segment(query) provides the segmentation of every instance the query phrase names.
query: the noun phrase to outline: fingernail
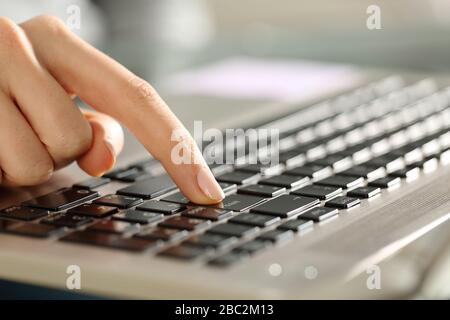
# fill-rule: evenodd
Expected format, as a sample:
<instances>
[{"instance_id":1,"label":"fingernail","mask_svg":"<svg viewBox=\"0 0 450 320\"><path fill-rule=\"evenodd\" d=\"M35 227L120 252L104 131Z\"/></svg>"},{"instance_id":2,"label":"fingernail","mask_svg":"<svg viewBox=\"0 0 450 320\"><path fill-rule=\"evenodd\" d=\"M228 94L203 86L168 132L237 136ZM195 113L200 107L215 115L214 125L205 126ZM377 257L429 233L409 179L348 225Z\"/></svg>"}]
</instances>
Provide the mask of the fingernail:
<instances>
[{"instance_id":1,"label":"fingernail","mask_svg":"<svg viewBox=\"0 0 450 320\"><path fill-rule=\"evenodd\" d=\"M222 189L218 184L208 167L202 167L197 174L197 182L200 188L207 197L213 200L218 202L222 200L225 196L225 195Z\"/></svg>"}]
</instances>

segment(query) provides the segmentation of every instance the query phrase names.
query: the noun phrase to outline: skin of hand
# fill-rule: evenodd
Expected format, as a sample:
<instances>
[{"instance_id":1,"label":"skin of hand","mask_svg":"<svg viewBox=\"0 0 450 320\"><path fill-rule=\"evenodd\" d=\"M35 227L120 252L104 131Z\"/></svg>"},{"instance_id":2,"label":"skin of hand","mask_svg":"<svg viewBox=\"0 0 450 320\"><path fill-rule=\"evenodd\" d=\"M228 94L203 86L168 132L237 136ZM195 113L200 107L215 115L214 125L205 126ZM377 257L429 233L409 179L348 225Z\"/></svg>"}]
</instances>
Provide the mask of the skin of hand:
<instances>
[{"instance_id":1,"label":"skin of hand","mask_svg":"<svg viewBox=\"0 0 450 320\"><path fill-rule=\"evenodd\" d=\"M0 184L10 186L26 186L39 184L49 179L54 171L74 161L87 173L98 177L113 167L117 155L123 147L123 132L117 120L128 127L152 155L161 162L181 191L194 203L211 204L219 202L224 198L224 194L205 162L192 137L149 83L135 75L120 64L74 35L60 19L42 14L19 25L7 18L0 16ZM192 154L197 161L190 163L175 163L171 159L171 150L178 142L170 139L174 130L181 134L184 145L190 146ZM80 110L72 100L72 96L78 96L97 111Z\"/></svg>"}]
</instances>

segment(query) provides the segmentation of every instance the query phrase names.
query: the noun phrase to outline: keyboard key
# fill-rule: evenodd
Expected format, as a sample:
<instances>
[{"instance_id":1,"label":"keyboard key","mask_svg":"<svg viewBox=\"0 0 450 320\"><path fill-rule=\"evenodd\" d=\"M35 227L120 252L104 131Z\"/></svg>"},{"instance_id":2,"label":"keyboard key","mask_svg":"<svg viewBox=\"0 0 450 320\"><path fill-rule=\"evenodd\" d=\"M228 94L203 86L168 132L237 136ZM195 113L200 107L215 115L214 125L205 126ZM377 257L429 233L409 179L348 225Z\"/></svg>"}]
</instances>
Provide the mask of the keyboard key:
<instances>
[{"instance_id":1,"label":"keyboard key","mask_svg":"<svg viewBox=\"0 0 450 320\"><path fill-rule=\"evenodd\" d=\"M27 223L13 224L9 224L9 226L4 229L0 228L0 231L13 234L38 238L47 238L59 234L63 231L60 227L56 226L41 224L37 224L31 223L25 222Z\"/></svg>"},{"instance_id":2,"label":"keyboard key","mask_svg":"<svg viewBox=\"0 0 450 320\"><path fill-rule=\"evenodd\" d=\"M244 211L266 200L265 198L254 196L238 194L234 194L226 197L222 202L213 206L217 208L230 210L239 212Z\"/></svg>"},{"instance_id":3,"label":"keyboard key","mask_svg":"<svg viewBox=\"0 0 450 320\"><path fill-rule=\"evenodd\" d=\"M210 220L215 221L219 221L229 217L232 215L232 211L224 210L220 209L210 208L197 207L195 208L191 208L180 214L187 217L196 218Z\"/></svg>"},{"instance_id":4,"label":"keyboard key","mask_svg":"<svg viewBox=\"0 0 450 320\"><path fill-rule=\"evenodd\" d=\"M110 194L112 195L107 195L100 198L94 201L95 205L96 204L115 207L123 209L129 208L140 204L143 203L143 200L139 198L130 197L128 196L114 195Z\"/></svg>"},{"instance_id":5,"label":"keyboard key","mask_svg":"<svg viewBox=\"0 0 450 320\"><path fill-rule=\"evenodd\" d=\"M115 180L118 180L124 182L129 182L129 183L143 180L151 178L152 176L151 174L147 172L137 168L130 168L123 172L122 172L114 177Z\"/></svg>"},{"instance_id":6,"label":"keyboard key","mask_svg":"<svg viewBox=\"0 0 450 320\"><path fill-rule=\"evenodd\" d=\"M338 210L333 208L321 207L315 207L303 213L299 216L299 219L306 220L311 220L315 222L320 222L332 217L338 214Z\"/></svg>"},{"instance_id":7,"label":"keyboard key","mask_svg":"<svg viewBox=\"0 0 450 320\"><path fill-rule=\"evenodd\" d=\"M241 224L250 225L261 227L266 227L271 225L281 220L279 219L281 218L272 216L250 213L243 213L229 220L230 222L235 223Z\"/></svg>"},{"instance_id":8,"label":"keyboard key","mask_svg":"<svg viewBox=\"0 0 450 320\"><path fill-rule=\"evenodd\" d=\"M120 221L114 220L101 220L87 228L88 231L98 232L102 232L116 234L125 234L137 232L139 230L139 226L136 224L131 224L127 222Z\"/></svg>"},{"instance_id":9,"label":"keyboard key","mask_svg":"<svg viewBox=\"0 0 450 320\"><path fill-rule=\"evenodd\" d=\"M87 231L77 231L59 239L62 241L78 243L91 245L104 247L108 248L119 249L128 251L141 252L158 245L158 241L154 240L150 240L137 238L123 238L117 235L113 234L104 233Z\"/></svg>"},{"instance_id":10,"label":"keyboard key","mask_svg":"<svg viewBox=\"0 0 450 320\"><path fill-rule=\"evenodd\" d=\"M159 224L160 227L172 228L184 230L190 230L188 231L196 230L208 227L211 223L209 220L190 218L183 216L178 216L167 219Z\"/></svg>"},{"instance_id":11,"label":"keyboard key","mask_svg":"<svg viewBox=\"0 0 450 320\"><path fill-rule=\"evenodd\" d=\"M345 196L340 196L325 202L325 206L333 208L347 209L357 205L360 203L360 199L358 198L349 197Z\"/></svg>"},{"instance_id":12,"label":"keyboard key","mask_svg":"<svg viewBox=\"0 0 450 320\"><path fill-rule=\"evenodd\" d=\"M236 190L237 189L237 185L233 183L233 184L231 183L219 182L219 185L222 189L224 193L228 193Z\"/></svg>"},{"instance_id":13,"label":"keyboard key","mask_svg":"<svg viewBox=\"0 0 450 320\"><path fill-rule=\"evenodd\" d=\"M136 210L131 209L129 210L123 211L112 216L114 217L111 217L115 220L126 221L126 222L142 224L148 224L156 222L162 220L163 216L163 215L159 213L147 212Z\"/></svg>"},{"instance_id":14,"label":"keyboard key","mask_svg":"<svg viewBox=\"0 0 450 320\"><path fill-rule=\"evenodd\" d=\"M360 177L347 176L335 175L316 182L316 184L321 185L339 187L345 189L354 187L363 183L364 182L364 178Z\"/></svg>"},{"instance_id":15,"label":"keyboard key","mask_svg":"<svg viewBox=\"0 0 450 320\"><path fill-rule=\"evenodd\" d=\"M386 170L382 167L374 167L362 165L358 165L351 168L345 171L339 173L340 175L358 177L363 177L369 180L373 180L382 177L386 175Z\"/></svg>"},{"instance_id":16,"label":"keyboard key","mask_svg":"<svg viewBox=\"0 0 450 320\"><path fill-rule=\"evenodd\" d=\"M408 166L398 170L392 172L389 174L390 176L404 178L409 179L413 179L418 177L420 173L420 168L418 167L412 166Z\"/></svg>"},{"instance_id":17,"label":"keyboard key","mask_svg":"<svg viewBox=\"0 0 450 320\"><path fill-rule=\"evenodd\" d=\"M162 213L166 215L170 215L181 211L185 208L185 206L174 203L163 202L159 201L149 201L139 206L135 209L145 211L158 212Z\"/></svg>"},{"instance_id":18,"label":"keyboard key","mask_svg":"<svg viewBox=\"0 0 450 320\"><path fill-rule=\"evenodd\" d=\"M217 234L228 235L226 236L244 237L253 235L258 232L259 228L257 227L238 224L228 223L222 223L208 230L207 233Z\"/></svg>"},{"instance_id":19,"label":"keyboard key","mask_svg":"<svg viewBox=\"0 0 450 320\"><path fill-rule=\"evenodd\" d=\"M168 175L163 175L161 176L155 177L143 180L135 183L127 187L118 190L116 194L140 198L149 199L159 196L172 190L176 188L175 184Z\"/></svg>"},{"instance_id":20,"label":"keyboard key","mask_svg":"<svg viewBox=\"0 0 450 320\"><path fill-rule=\"evenodd\" d=\"M256 253L266 248L270 245L266 240L259 240L255 239L245 243L233 249L233 252L238 253L246 253L251 255Z\"/></svg>"},{"instance_id":21,"label":"keyboard key","mask_svg":"<svg viewBox=\"0 0 450 320\"><path fill-rule=\"evenodd\" d=\"M1 217L18 220L29 221L35 220L46 216L49 214L49 211L40 209L23 207L17 206L14 206L7 208L0 211L0 217Z\"/></svg>"},{"instance_id":22,"label":"keyboard key","mask_svg":"<svg viewBox=\"0 0 450 320\"><path fill-rule=\"evenodd\" d=\"M108 184L111 180L110 178L102 177L93 177L91 178L90 178L81 182L77 183L72 186L75 188L90 189L94 189L101 186Z\"/></svg>"},{"instance_id":23,"label":"keyboard key","mask_svg":"<svg viewBox=\"0 0 450 320\"><path fill-rule=\"evenodd\" d=\"M236 171L232 172L226 173L216 178L219 182L223 182L242 185L243 184L247 184L255 181L259 178L259 174L256 174L252 172L246 172Z\"/></svg>"},{"instance_id":24,"label":"keyboard key","mask_svg":"<svg viewBox=\"0 0 450 320\"><path fill-rule=\"evenodd\" d=\"M316 160L312 163L327 166L331 166L334 170L339 171L345 170L345 169L349 168L352 164L352 158L349 156L341 154L335 154L331 155L328 155L324 158Z\"/></svg>"},{"instance_id":25,"label":"keyboard key","mask_svg":"<svg viewBox=\"0 0 450 320\"><path fill-rule=\"evenodd\" d=\"M41 221L41 223L54 225L64 227L73 228L77 228L85 225L90 223L94 221L93 219L88 217L84 216L69 214L64 214L60 215L49 217Z\"/></svg>"},{"instance_id":26,"label":"keyboard key","mask_svg":"<svg viewBox=\"0 0 450 320\"><path fill-rule=\"evenodd\" d=\"M83 204L67 211L68 214L74 214L83 216L87 216L97 218L103 218L107 216L109 216L117 212L118 212L118 208L94 204L87 203L89 204Z\"/></svg>"},{"instance_id":27,"label":"keyboard key","mask_svg":"<svg viewBox=\"0 0 450 320\"><path fill-rule=\"evenodd\" d=\"M259 181L258 185L259 184L267 185L271 185L288 188L295 188L305 184L309 181L309 177L305 176L296 176L282 175L278 175L280 176L275 176Z\"/></svg>"},{"instance_id":28,"label":"keyboard key","mask_svg":"<svg viewBox=\"0 0 450 320\"><path fill-rule=\"evenodd\" d=\"M391 154L387 154L383 155L373 159L366 162L366 165L370 166L379 167L383 167L385 168L387 172L390 172L400 169L404 167L404 161L402 157L400 156L395 155Z\"/></svg>"},{"instance_id":29,"label":"keyboard key","mask_svg":"<svg viewBox=\"0 0 450 320\"><path fill-rule=\"evenodd\" d=\"M232 251L234 252L231 252L215 258L209 261L208 260L208 264L213 266L220 267L227 267L239 261L240 261L247 256L247 254L242 252L238 252Z\"/></svg>"},{"instance_id":30,"label":"keyboard key","mask_svg":"<svg viewBox=\"0 0 450 320\"><path fill-rule=\"evenodd\" d=\"M16 221L1 219L0 220L0 233L2 230L6 230L13 226L17 226L20 225L20 222Z\"/></svg>"},{"instance_id":31,"label":"keyboard key","mask_svg":"<svg viewBox=\"0 0 450 320\"><path fill-rule=\"evenodd\" d=\"M378 187L374 187L369 186L365 187L360 187L350 191L347 194L348 196L358 198L370 198L380 193L381 191L382 190Z\"/></svg>"},{"instance_id":32,"label":"keyboard key","mask_svg":"<svg viewBox=\"0 0 450 320\"><path fill-rule=\"evenodd\" d=\"M26 201L22 203L25 206L30 207L39 208L52 211L58 211L66 209L75 206L93 199L99 196L98 192L87 190L81 189L77 189L65 188L31 200Z\"/></svg>"},{"instance_id":33,"label":"keyboard key","mask_svg":"<svg viewBox=\"0 0 450 320\"><path fill-rule=\"evenodd\" d=\"M275 243L282 242L292 239L294 236L294 232L290 230L285 230L275 229L264 233L258 237L259 238L257 239L270 241Z\"/></svg>"},{"instance_id":34,"label":"keyboard key","mask_svg":"<svg viewBox=\"0 0 450 320\"><path fill-rule=\"evenodd\" d=\"M286 230L290 230L294 232L298 232L309 228L314 225L312 220L294 219L293 219L287 221L279 226L278 225L278 229Z\"/></svg>"},{"instance_id":35,"label":"keyboard key","mask_svg":"<svg viewBox=\"0 0 450 320\"><path fill-rule=\"evenodd\" d=\"M374 181L368 183L369 186L384 188L389 188L394 186L400 183L401 181L402 180L398 177L387 176L387 177L380 178Z\"/></svg>"},{"instance_id":36,"label":"keyboard key","mask_svg":"<svg viewBox=\"0 0 450 320\"><path fill-rule=\"evenodd\" d=\"M233 244L237 242L238 238L231 236L227 236L216 234L209 234L205 233L200 235L193 236L186 240L185 243L191 245L205 247L222 248Z\"/></svg>"},{"instance_id":37,"label":"keyboard key","mask_svg":"<svg viewBox=\"0 0 450 320\"><path fill-rule=\"evenodd\" d=\"M279 164L270 164L266 165L262 164L252 164L237 168L236 170L241 171L243 171L257 173L264 175L273 175L281 173L282 169L283 169L283 165L278 163Z\"/></svg>"},{"instance_id":38,"label":"keyboard key","mask_svg":"<svg viewBox=\"0 0 450 320\"><path fill-rule=\"evenodd\" d=\"M185 197L181 192L177 192L173 194L160 199L162 201L171 202L181 204L189 204L190 202L190 200Z\"/></svg>"},{"instance_id":39,"label":"keyboard key","mask_svg":"<svg viewBox=\"0 0 450 320\"><path fill-rule=\"evenodd\" d=\"M313 185L309 185L297 190L291 192L291 194L296 195L318 198L322 200L325 200L335 196L341 193L342 193L342 188L338 187L326 186Z\"/></svg>"},{"instance_id":40,"label":"keyboard key","mask_svg":"<svg viewBox=\"0 0 450 320\"><path fill-rule=\"evenodd\" d=\"M293 215L319 203L320 202L318 199L314 198L300 196L286 195L282 195L277 198L271 200L250 210L253 212L283 217L287 217Z\"/></svg>"},{"instance_id":41,"label":"keyboard key","mask_svg":"<svg viewBox=\"0 0 450 320\"><path fill-rule=\"evenodd\" d=\"M332 169L330 166L315 164L306 164L306 165L295 168L292 169L285 172L285 174L292 175L307 176L311 178L315 179L328 176L332 174Z\"/></svg>"},{"instance_id":42,"label":"keyboard key","mask_svg":"<svg viewBox=\"0 0 450 320\"><path fill-rule=\"evenodd\" d=\"M178 245L166 249L158 253L158 255L164 256L181 259L187 260L191 260L199 257L207 253L207 248L200 247L196 246L184 245Z\"/></svg>"},{"instance_id":43,"label":"keyboard key","mask_svg":"<svg viewBox=\"0 0 450 320\"><path fill-rule=\"evenodd\" d=\"M243 187L238 190L238 194L244 194L255 195L268 198L270 197L274 197L282 194L286 192L286 188L282 187L273 186L267 185L253 184L255 185L251 185L244 187Z\"/></svg>"},{"instance_id":44,"label":"keyboard key","mask_svg":"<svg viewBox=\"0 0 450 320\"><path fill-rule=\"evenodd\" d=\"M279 154L279 161L282 163L288 168L299 166L305 163L306 159L306 155L302 152L294 149L295 150L290 150Z\"/></svg>"},{"instance_id":45,"label":"keyboard key","mask_svg":"<svg viewBox=\"0 0 450 320\"><path fill-rule=\"evenodd\" d=\"M137 234L136 237L140 238L149 239L157 239L165 241L176 241L181 239L187 235L189 234L186 230L182 230L166 228L157 227L157 228Z\"/></svg>"}]
</instances>

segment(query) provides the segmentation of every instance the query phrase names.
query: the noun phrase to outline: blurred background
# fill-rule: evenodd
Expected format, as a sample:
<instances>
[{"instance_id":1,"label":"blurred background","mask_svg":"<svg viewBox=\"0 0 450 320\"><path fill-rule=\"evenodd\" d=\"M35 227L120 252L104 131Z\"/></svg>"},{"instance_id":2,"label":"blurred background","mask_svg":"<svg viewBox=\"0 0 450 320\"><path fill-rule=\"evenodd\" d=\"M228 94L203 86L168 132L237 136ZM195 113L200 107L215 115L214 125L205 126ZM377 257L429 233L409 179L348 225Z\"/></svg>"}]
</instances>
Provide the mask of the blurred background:
<instances>
[{"instance_id":1,"label":"blurred background","mask_svg":"<svg viewBox=\"0 0 450 320\"><path fill-rule=\"evenodd\" d=\"M450 0L344 0L340 1L324 0L307 1L295 0L254 0L234 1L212 0L96 0L89 1L71 0L15 0L0 2L0 14L20 22L38 14L47 13L56 15L66 20L69 15L68 6L79 5L81 16L81 26L73 30L88 41L106 52L146 79L158 82L161 77L192 65L233 55L245 55L269 57L289 57L375 66L403 68L443 72L450 71ZM373 4L380 6L382 30L370 30L366 27L367 7Z\"/></svg>"}]
</instances>

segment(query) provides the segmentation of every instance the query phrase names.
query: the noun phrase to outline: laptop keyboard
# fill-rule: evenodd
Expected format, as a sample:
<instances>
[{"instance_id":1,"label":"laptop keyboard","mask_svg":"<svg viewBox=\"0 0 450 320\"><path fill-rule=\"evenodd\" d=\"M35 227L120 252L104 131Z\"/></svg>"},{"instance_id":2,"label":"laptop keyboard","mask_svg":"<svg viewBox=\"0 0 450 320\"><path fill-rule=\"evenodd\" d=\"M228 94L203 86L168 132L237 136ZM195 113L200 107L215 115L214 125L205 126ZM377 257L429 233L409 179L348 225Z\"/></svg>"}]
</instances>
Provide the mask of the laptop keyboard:
<instances>
[{"instance_id":1,"label":"laptop keyboard","mask_svg":"<svg viewBox=\"0 0 450 320\"><path fill-rule=\"evenodd\" d=\"M228 266L270 248L275 244L295 241L295 237L305 231L313 231L315 224L325 221L380 194L381 189L390 189L417 178L450 162L450 88L440 88L430 79L407 85L398 77L390 77L310 108L321 117L306 124L302 112L291 114L264 126L280 128L280 163L272 165L248 164L243 161L241 165L215 164L210 166L226 195L223 203L213 206L199 206L189 202L165 173L160 163L153 159L147 159L112 171L99 178L92 178L0 211L0 232L17 235L147 254L187 261L198 260L212 266ZM113 194L104 194L99 191L113 181L124 185ZM254 155L245 155L247 161ZM383 201L381 196L373 201ZM264 147L257 152L266 152Z\"/></svg>"}]
</instances>

